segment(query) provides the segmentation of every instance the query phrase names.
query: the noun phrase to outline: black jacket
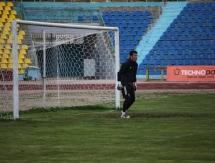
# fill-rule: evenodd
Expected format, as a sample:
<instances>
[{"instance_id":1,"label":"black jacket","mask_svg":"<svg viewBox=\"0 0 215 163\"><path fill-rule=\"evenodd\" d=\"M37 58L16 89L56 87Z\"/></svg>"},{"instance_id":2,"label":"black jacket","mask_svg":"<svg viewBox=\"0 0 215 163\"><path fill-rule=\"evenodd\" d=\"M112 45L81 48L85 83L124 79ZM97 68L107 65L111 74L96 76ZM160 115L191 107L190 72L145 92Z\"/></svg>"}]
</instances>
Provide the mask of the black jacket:
<instances>
[{"instance_id":1,"label":"black jacket","mask_svg":"<svg viewBox=\"0 0 215 163\"><path fill-rule=\"evenodd\" d=\"M127 61L122 64L120 69L117 75L118 75L118 81L121 81L121 83L123 86L130 85L134 82L136 82L136 77L137 69L138 65L136 61L131 61L133 60L129 59Z\"/></svg>"}]
</instances>

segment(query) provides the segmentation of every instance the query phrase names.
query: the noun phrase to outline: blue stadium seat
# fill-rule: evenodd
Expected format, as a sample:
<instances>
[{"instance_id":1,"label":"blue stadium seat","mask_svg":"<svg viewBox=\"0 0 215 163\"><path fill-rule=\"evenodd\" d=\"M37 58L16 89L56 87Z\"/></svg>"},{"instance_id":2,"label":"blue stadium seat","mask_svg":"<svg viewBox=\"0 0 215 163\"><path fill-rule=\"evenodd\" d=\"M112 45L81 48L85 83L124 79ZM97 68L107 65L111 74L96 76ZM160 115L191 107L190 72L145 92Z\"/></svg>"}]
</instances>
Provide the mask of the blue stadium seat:
<instances>
[{"instance_id":1,"label":"blue stadium seat","mask_svg":"<svg viewBox=\"0 0 215 163\"><path fill-rule=\"evenodd\" d=\"M209 65L213 65L212 60L210 59L206 59L206 64Z\"/></svg>"},{"instance_id":2,"label":"blue stadium seat","mask_svg":"<svg viewBox=\"0 0 215 163\"><path fill-rule=\"evenodd\" d=\"M184 65L184 61L181 59L178 60L178 65Z\"/></svg>"},{"instance_id":3,"label":"blue stadium seat","mask_svg":"<svg viewBox=\"0 0 215 163\"><path fill-rule=\"evenodd\" d=\"M191 65L190 59L186 59L184 63L184 65Z\"/></svg>"}]
</instances>

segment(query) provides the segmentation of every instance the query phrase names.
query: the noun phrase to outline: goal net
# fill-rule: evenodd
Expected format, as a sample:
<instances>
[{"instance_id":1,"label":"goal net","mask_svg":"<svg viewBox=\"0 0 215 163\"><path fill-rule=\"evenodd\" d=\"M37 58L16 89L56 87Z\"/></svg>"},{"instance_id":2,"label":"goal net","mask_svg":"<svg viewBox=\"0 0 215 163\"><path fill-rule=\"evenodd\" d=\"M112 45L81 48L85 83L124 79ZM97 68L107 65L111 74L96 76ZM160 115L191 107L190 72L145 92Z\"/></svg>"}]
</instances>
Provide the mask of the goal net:
<instances>
[{"instance_id":1,"label":"goal net","mask_svg":"<svg viewBox=\"0 0 215 163\"><path fill-rule=\"evenodd\" d=\"M13 64L11 69L6 69L13 72L13 80L9 82L4 79L1 85L8 97L4 96L4 98L7 102L1 102L1 112L13 112L14 119L19 118L19 110L28 110L33 108L68 107L90 105L100 105L110 107L119 107L119 93L116 89L116 73L119 68L119 58L118 29L116 28L63 24L47 23L23 21L13 21L13 36L12 40ZM15 30L16 23L20 25L19 30ZM22 37L20 37L20 31L22 31ZM11 94L13 98L9 100Z\"/></svg>"}]
</instances>

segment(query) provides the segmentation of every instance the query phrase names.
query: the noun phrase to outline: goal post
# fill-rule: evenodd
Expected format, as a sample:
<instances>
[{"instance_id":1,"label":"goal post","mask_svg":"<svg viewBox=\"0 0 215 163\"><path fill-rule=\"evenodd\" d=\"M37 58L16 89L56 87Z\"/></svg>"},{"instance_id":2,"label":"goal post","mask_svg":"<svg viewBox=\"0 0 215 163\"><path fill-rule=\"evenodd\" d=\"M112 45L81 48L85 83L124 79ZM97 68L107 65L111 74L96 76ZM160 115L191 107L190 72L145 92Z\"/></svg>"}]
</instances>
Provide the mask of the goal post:
<instances>
[{"instance_id":1,"label":"goal post","mask_svg":"<svg viewBox=\"0 0 215 163\"><path fill-rule=\"evenodd\" d=\"M31 108L44 107L64 107L88 105L114 105L110 107L120 108L120 92L116 89L117 81L117 73L119 69L119 29L116 27L105 27L99 26L53 23L40 22L20 20L14 20L12 23L12 42L13 64L13 118L15 119L19 118L19 110L26 110ZM17 29L17 25L21 27L25 31L22 37Z\"/></svg>"}]
</instances>

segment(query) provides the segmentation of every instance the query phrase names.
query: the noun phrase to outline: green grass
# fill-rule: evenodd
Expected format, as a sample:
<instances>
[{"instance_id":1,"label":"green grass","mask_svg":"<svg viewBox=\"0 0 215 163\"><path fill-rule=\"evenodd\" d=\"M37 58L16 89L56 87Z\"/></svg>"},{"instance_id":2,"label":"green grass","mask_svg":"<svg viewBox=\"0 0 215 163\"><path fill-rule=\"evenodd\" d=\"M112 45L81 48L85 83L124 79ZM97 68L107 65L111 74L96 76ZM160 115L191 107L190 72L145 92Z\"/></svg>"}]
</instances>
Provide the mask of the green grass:
<instances>
[{"instance_id":1,"label":"green grass","mask_svg":"<svg viewBox=\"0 0 215 163\"><path fill-rule=\"evenodd\" d=\"M5 119L0 119L0 162L3 163L35 163L41 162L44 163L61 163L65 162L84 163L192 163L215 163L215 94L192 94L154 93L152 97L148 99L143 96L136 101L129 111L132 119L120 119L120 110L114 110L109 108L95 107L83 107L55 109L37 109L20 113L20 119L16 121Z\"/></svg>"}]
</instances>

